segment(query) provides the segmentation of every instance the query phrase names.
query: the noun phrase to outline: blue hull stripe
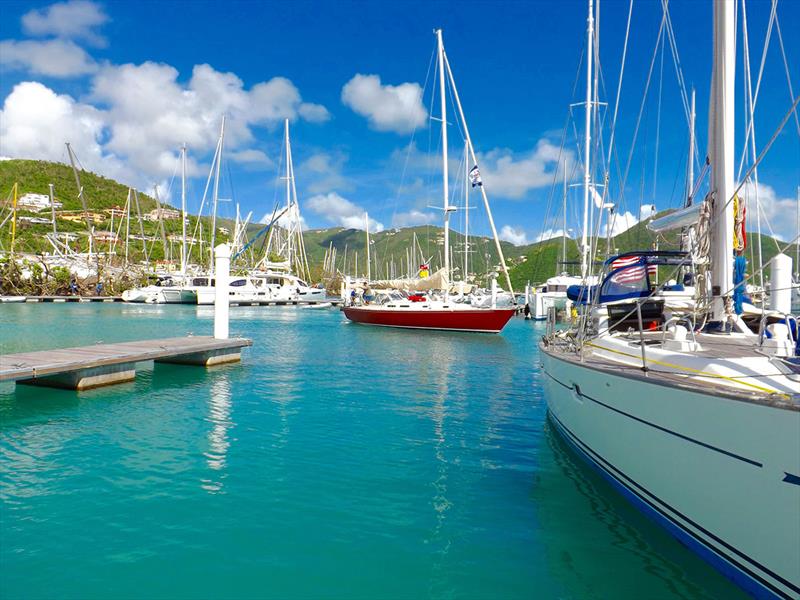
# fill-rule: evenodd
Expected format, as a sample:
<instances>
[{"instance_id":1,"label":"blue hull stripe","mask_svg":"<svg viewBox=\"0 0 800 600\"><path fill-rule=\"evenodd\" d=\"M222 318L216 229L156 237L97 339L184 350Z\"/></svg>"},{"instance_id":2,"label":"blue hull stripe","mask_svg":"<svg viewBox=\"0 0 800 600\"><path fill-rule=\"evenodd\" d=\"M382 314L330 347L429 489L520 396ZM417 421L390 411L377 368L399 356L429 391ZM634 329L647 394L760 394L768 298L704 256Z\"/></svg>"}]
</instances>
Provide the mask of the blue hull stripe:
<instances>
[{"instance_id":1,"label":"blue hull stripe","mask_svg":"<svg viewBox=\"0 0 800 600\"><path fill-rule=\"evenodd\" d=\"M797 586L777 575L756 561L712 534L631 479L588 446L563 424L552 411L548 411L552 421L563 437L570 445L641 510L655 519L673 535L746 590L761 598L782 598L791 600L791 596L729 555L725 551L687 529L678 521L641 494L646 494L683 519L753 564L791 589L798 590ZM640 489L641 493L630 486ZM621 480L626 480L630 485Z\"/></svg>"},{"instance_id":2,"label":"blue hull stripe","mask_svg":"<svg viewBox=\"0 0 800 600\"><path fill-rule=\"evenodd\" d=\"M800 476L792 474L785 472L785 477L781 480L784 482L790 483L791 484L800 485Z\"/></svg>"},{"instance_id":3,"label":"blue hull stripe","mask_svg":"<svg viewBox=\"0 0 800 600\"><path fill-rule=\"evenodd\" d=\"M585 394L579 390L567 385L556 379L551 375L545 371L546 374L554 381L566 388L575 391L582 397L617 413L644 424L656 429L690 442L757 467L763 467L763 463L736 454L682 434L646 420L640 418L618 409Z\"/></svg>"}]
</instances>

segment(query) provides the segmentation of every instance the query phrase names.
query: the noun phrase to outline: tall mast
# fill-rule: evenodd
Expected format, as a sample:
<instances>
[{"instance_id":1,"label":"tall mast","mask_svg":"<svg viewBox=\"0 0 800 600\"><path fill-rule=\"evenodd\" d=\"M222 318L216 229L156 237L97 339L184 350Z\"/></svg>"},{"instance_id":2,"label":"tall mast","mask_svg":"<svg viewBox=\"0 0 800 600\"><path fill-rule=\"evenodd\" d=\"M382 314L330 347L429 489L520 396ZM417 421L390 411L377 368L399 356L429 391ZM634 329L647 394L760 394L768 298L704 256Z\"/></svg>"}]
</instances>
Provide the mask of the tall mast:
<instances>
[{"instance_id":1,"label":"tall mast","mask_svg":"<svg viewBox=\"0 0 800 600\"><path fill-rule=\"evenodd\" d=\"M82 185L81 185L79 173L75 163L75 158L69 142L66 143L68 154L78 190L78 194L81 201L84 217L88 230L90 247L94 245L94 228L92 219L89 212Z\"/></svg>"},{"instance_id":2,"label":"tall mast","mask_svg":"<svg viewBox=\"0 0 800 600\"><path fill-rule=\"evenodd\" d=\"M126 202L126 230L125 237L126 235L125 244L125 264L127 267L129 260L129 248L130 226L130 211L132 191L129 187Z\"/></svg>"},{"instance_id":3,"label":"tall mast","mask_svg":"<svg viewBox=\"0 0 800 600\"><path fill-rule=\"evenodd\" d=\"M222 158L222 153L224 141L225 115L222 115L220 138L218 143L215 170L215 176L213 192L213 210L212 221L211 244L211 253L215 247L216 235L216 225L218 201L218 194L221 162ZM213 276L214 270L213 253L210 262L210 270Z\"/></svg>"},{"instance_id":4,"label":"tall mast","mask_svg":"<svg viewBox=\"0 0 800 600\"><path fill-rule=\"evenodd\" d=\"M369 221L368 214L365 210L364 216L365 216L366 245L367 280L370 281L371 279L370 244L369 231Z\"/></svg>"},{"instance_id":5,"label":"tall mast","mask_svg":"<svg viewBox=\"0 0 800 600\"><path fill-rule=\"evenodd\" d=\"M687 175L686 206L690 206L693 201L694 181L695 143L695 122L696 118L695 105L695 90L692 88L691 103L691 108L689 130L689 145L687 171Z\"/></svg>"},{"instance_id":6,"label":"tall mast","mask_svg":"<svg viewBox=\"0 0 800 600\"><path fill-rule=\"evenodd\" d=\"M186 244L186 144L184 143L181 150L181 207L182 229L181 262L181 274L186 275L186 249L187 251Z\"/></svg>"},{"instance_id":7,"label":"tall mast","mask_svg":"<svg viewBox=\"0 0 800 600\"><path fill-rule=\"evenodd\" d=\"M711 275L712 317L714 321L726 321L731 311L730 307L733 281L733 206L731 201L734 191L734 123L735 44L734 1L718 1L713 3L714 23L714 45L712 87L710 101L709 135L711 166L711 190L713 194L713 208L711 220L710 262L713 266Z\"/></svg>"},{"instance_id":8,"label":"tall mast","mask_svg":"<svg viewBox=\"0 0 800 600\"><path fill-rule=\"evenodd\" d=\"M464 181L465 193L465 220L464 243L464 272L461 279L466 282L468 278L469 232L469 193L470 189L469 172L469 148L467 144L465 144L464 160L465 166L465 177Z\"/></svg>"},{"instance_id":9,"label":"tall mast","mask_svg":"<svg viewBox=\"0 0 800 600\"><path fill-rule=\"evenodd\" d=\"M449 232L449 219L450 215L448 181L448 154L446 108L445 73L444 56L444 52L441 29L436 29L437 43L440 93L441 130L442 140L443 184L443 188L444 232L444 269L448 284L450 280Z\"/></svg>"},{"instance_id":10,"label":"tall mast","mask_svg":"<svg viewBox=\"0 0 800 600\"><path fill-rule=\"evenodd\" d=\"M561 270L558 272L564 272L566 263L567 233L567 208L566 210L568 188L567 183L567 162L565 157L564 164L564 173L563 192L562 203L563 207L562 236L562 259Z\"/></svg>"},{"instance_id":11,"label":"tall mast","mask_svg":"<svg viewBox=\"0 0 800 600\"><path fill-rule=\"evenodd\" d=\"M501 245L499 239L485 188L485 186L478 184L486 212L488 221L492 232L496 250L504 273L509 292L513 295L513 289ZM474 147L472 143L468 127L463 110L453 74L443 48L442 52L445 64L447 68L451 88L464 132L471 159L476 167L477 165L477 159ZM488 269L488 260L485 261Z\"/></svg>"},{"instance_id":12,"label":"tall mast","mask_svg":"<svg viewBox=\"0 0 800 600\"><path fill-rule=\"evenodd\" d=\"M54 236L57 236L57 226L55 208L54 188L54 184L50 183L49 186L49 195L51 210L51 216L52 220L53 232Z\"/></svg>"},{"instance_id":13,"label":"tall mast","mask_svg":"<svg viewBox=\"0 0 800 600\"><path fill-rule=\"evenodd\" d=\"M286 161L285 169L286 193L286 204L289 227L292 228L291 199L291 169L290 164L291 158L291 154L289 134L289 118L285 119L285 133ZM292 234L290 230L287 242L287 258L291 268L293 264Z\"/></svg>"},{"instance_id":14,"label":"tall mast","mask_svg":"<svg viewBox=\"0 0 800 600\"><path fill-rule=\"evenodd\" d=\"M594 26L593 7L593 0L588 0L586 59L586 86L585 109L584 154L584 202L581 257L581 274L584 279L588 276L589 255L588 232L589 221L588 223L591 170L590 164L591 156L591 151L592 85L592 63L594 50L593 41Z\"/></svg>"}]
</instances>

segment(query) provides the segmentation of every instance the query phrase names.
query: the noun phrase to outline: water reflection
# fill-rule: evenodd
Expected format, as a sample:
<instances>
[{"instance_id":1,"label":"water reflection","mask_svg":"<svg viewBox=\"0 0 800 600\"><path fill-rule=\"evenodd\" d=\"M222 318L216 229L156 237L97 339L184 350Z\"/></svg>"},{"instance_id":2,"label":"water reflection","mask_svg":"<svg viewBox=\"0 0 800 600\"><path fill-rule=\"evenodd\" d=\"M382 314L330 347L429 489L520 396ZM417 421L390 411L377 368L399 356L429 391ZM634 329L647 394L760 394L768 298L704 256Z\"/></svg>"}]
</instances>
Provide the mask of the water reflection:
<instances>
[{"instance_id":1,"label":"water reflection","mask_svg":"<svg viewBox=\"0 0 800 600\"><path fill-rule=\"evenodd\" d=\"M212 493L217 493L222 491L225 475L226 461L230 443L228 436L229 430L233 425L231 418L231 386L228 374L221 372L211 385L211 392L209 397L208 414L207 420L213 425L208 433L208 450L204 454L207 464L214 477L210 479L203 479L202 488Z\"/></svg>"},{"instance_id":2,"label":"water reflection","mask_svg":"<svg viewBox=\"0 0 800 600\"><path fill-rule=\"evenodd\" d=\"M569 597L636 597L639 590L650 590L651 596L664 596L684 598L745 598L744 593L697 557L687 556L685 548L631 505L599 475L570 449L548 421L545 426L544 437L552 455L552 465L542 465L532 494L536 505L550 573L564 586ZM624 572L625 578L610 575ZM638 562L639 568L630 567Z\"/></svg>"}]
</instances>

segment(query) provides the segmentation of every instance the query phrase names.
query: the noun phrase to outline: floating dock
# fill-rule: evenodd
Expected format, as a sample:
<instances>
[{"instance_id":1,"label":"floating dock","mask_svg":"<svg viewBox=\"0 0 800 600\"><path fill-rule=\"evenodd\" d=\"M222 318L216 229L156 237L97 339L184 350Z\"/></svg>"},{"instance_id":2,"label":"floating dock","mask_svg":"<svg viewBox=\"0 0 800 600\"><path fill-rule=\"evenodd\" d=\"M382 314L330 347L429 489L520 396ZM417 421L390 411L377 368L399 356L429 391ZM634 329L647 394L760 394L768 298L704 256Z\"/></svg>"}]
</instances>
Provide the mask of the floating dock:
<instances>
[{"instance_id":1,"label":"floating dock","mask_svg":"<svg viewBox=\"0 0 800 600\"><path fill-rule=\"evenodd\" d=\"M93 345L80 347L0 355L0 382L13 381L22 384L81 390L131 381L135 378L135 363L147 361L205 366L209 366L239 361L241 357L241 348L253 345L251 340L242 338L220 339L203 336L197 336Z\"/></svg>"},{"instance_id":2,"label":"floating dock","mask_svg":"<svg viewBox=\"0 0 800 600\"><path fill-rule=\"evenodd\" d=\"M32 303L41 302L61 303L66 302L123 302L121 296L94 296L60 295L52 295L50 296L0 296L0 303L19 303L28 302Z\"/></svg>"}]
</instances>

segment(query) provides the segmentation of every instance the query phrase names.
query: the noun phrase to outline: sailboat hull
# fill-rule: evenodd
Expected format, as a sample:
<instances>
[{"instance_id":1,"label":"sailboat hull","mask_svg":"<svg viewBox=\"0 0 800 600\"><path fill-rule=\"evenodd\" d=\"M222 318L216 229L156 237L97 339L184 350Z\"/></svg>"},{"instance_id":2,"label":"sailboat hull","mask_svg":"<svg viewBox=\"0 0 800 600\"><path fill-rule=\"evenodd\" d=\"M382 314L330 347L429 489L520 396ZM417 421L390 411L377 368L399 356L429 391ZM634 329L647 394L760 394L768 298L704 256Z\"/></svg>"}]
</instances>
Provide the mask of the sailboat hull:
<instances>
[{"instance_id":1,"label":"sailboat hull","mask_svg":"<svg viewBox=\"0 0 800 600\"><path fill-rule=\"evenodd\" d=\"M505 309L473 309L439 310L423 309L419 310L407 309L386 309L385 308L355 307L345 307L343 311L349 320L360 324L404 328L493 333L499 333L508 322L515 312L515 308Z\"/></svg>"},{"instance_id":2,"label":"sailboat hull","mask_svg":"<svg viewBox=\"0 0 800 600\"><path fill-rule=\"evenodd\" d=\"M800 592L800 407L742 400L672 387L590 366L541 347L543 382L550 418L560 433L577 451L640 508L668 529L672 534L750 592L760 597L797 598Z\"/></svg>"}]
</instances>

